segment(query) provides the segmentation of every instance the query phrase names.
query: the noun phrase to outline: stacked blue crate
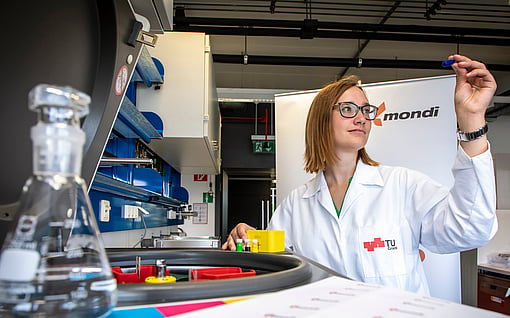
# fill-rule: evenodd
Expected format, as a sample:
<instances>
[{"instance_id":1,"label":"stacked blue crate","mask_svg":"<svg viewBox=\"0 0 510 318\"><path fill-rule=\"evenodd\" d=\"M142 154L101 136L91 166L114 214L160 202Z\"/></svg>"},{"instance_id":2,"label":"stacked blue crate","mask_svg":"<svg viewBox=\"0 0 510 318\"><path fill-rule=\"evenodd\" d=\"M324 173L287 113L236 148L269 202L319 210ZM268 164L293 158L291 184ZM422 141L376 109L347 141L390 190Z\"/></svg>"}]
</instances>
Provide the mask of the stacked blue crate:
<instances>
[{"instance_id":1,"label":"stacked blue crate","mask_svg":"<svg viewBox=\"0 0 510 318\"><path fill-rule=\"evenodd\" d=\"M116 159L137 158L141 152L151 159L152 164L130 163L113 163L100 164L91 187L89 194L96 213L100 230L104 232L166 226L183 224L183 219L167 219L169 209L177 209L183 204L188 204L189 195L186 189L181 186L181 174L177 171L150 149L150 140L162 138L163 122L157 114L150 112L140 112L136 107L136 85L142 85L158 87L163 84L164 71L161 63L156 59L151 57L144 47L141 54L115 122L108 142L104 150L103 159ZM150 212L142 218L128 219L121 217L123 205L132 205L141 207ZM108 221L101 221L99 210L101 200L109 200L111 208Z\"/></svg>"}]
</instances>

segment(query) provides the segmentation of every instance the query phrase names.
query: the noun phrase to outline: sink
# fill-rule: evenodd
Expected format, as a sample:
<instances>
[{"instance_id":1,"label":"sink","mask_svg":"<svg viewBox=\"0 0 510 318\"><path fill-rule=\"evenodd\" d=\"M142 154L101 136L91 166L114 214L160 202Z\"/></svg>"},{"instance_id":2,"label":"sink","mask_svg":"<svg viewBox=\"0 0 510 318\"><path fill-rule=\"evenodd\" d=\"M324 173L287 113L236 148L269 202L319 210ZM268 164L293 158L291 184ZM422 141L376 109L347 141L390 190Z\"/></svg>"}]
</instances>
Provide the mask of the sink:
<instances>
[{"instance_id":1,"label":"sink","mask_svg":"<svg viewBox=\"0 0 510 318\"><path fill-rule=\"evenodd\" d=\"M221 243L219 237L213 236L171 236L167 238L154 238L154 247L159 248L220 248Z\"/></svg>"}]
</instances>

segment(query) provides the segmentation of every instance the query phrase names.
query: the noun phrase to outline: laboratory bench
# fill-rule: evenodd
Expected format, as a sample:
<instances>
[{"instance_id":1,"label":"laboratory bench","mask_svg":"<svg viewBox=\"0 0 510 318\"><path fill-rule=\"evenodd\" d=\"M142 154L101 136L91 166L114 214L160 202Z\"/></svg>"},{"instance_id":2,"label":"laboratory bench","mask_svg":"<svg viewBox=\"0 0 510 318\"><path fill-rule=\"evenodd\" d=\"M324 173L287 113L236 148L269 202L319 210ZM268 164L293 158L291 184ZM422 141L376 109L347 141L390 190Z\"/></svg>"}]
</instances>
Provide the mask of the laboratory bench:
<instances>
[{"instance_id":1,"label":"laboratory bench","mask_svg":"<svg viewBox=\"0 0 510 318\"><path fill-rule=\"evenodd\" d=\"M510 315L510 268L488 264L478 266L478 295L477 299L478 307L505 314Z\"/></svg>"}]
</instances>

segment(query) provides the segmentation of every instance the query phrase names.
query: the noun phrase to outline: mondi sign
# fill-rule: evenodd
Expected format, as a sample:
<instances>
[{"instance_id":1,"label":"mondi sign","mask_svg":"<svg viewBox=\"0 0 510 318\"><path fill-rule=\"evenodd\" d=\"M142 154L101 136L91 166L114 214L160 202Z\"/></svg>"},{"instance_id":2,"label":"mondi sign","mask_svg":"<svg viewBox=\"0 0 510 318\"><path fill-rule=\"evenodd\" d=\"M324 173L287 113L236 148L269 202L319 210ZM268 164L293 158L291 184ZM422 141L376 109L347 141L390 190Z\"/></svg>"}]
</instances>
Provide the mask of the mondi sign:
<instances>
[{"instance_id":1,"label":"mondi sign","mask_svg":"<svg viewBox=\"0 0 510 318\"><path fill-rule=\"evenodd\" d=\"M386 110L385 103L382 103L379 107L377 118L375 119L374 124L377 126L382 126L382 121L391 121L404 120L424 118L431 118L438 117L440 108L439 106L433 106L427 109L423 110L416 110L397 112L387 112Z\"/></svg>"},{"instance_id":2,"label":"mondi sign","mask_svg":"<svg viewBox=\"0 0 510 318\"><path fill-rule=\"evenodd\" d=\"M439 106L435 106L425 110L419 111L421 110L411 111L405 111L398 113L385 113L383 117L384 122L385 121L394 120L403 120L419 118L438 117L439 111Z\"/></svg>"}]
</instances>

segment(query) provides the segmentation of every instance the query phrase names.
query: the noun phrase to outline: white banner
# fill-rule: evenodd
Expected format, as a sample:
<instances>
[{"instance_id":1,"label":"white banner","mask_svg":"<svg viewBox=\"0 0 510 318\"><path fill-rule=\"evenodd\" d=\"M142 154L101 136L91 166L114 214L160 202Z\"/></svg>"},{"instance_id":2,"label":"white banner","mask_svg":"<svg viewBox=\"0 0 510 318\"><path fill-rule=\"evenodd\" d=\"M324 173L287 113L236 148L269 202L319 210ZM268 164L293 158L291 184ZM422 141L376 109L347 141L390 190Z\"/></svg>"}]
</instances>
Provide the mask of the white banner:
<instances>
[{"instance_id":1,"label":"white banner","mask_svg":"<svg viewBox=\"0 0 510 318\"><path fill-rule=\"evenodd\" d=\"M423 172L444 185L451 187L453 183L452 170L456 152L456 123L453 99L455 80L454 76L428 78L363 85L371 104L378 106L383 110L372 124L372 131L366 148L369 155L375 160L385 165L408 167ZM275 101L276 131L276 167L278 204L295 188L306 182L311 176L303 171L304 139L304 132L307 113L310 105L318 90L276 95ZM425 267L432 296L460 302L460 267L459 254L439 255L426 251Z\"/></svg>"}]
</instances>

